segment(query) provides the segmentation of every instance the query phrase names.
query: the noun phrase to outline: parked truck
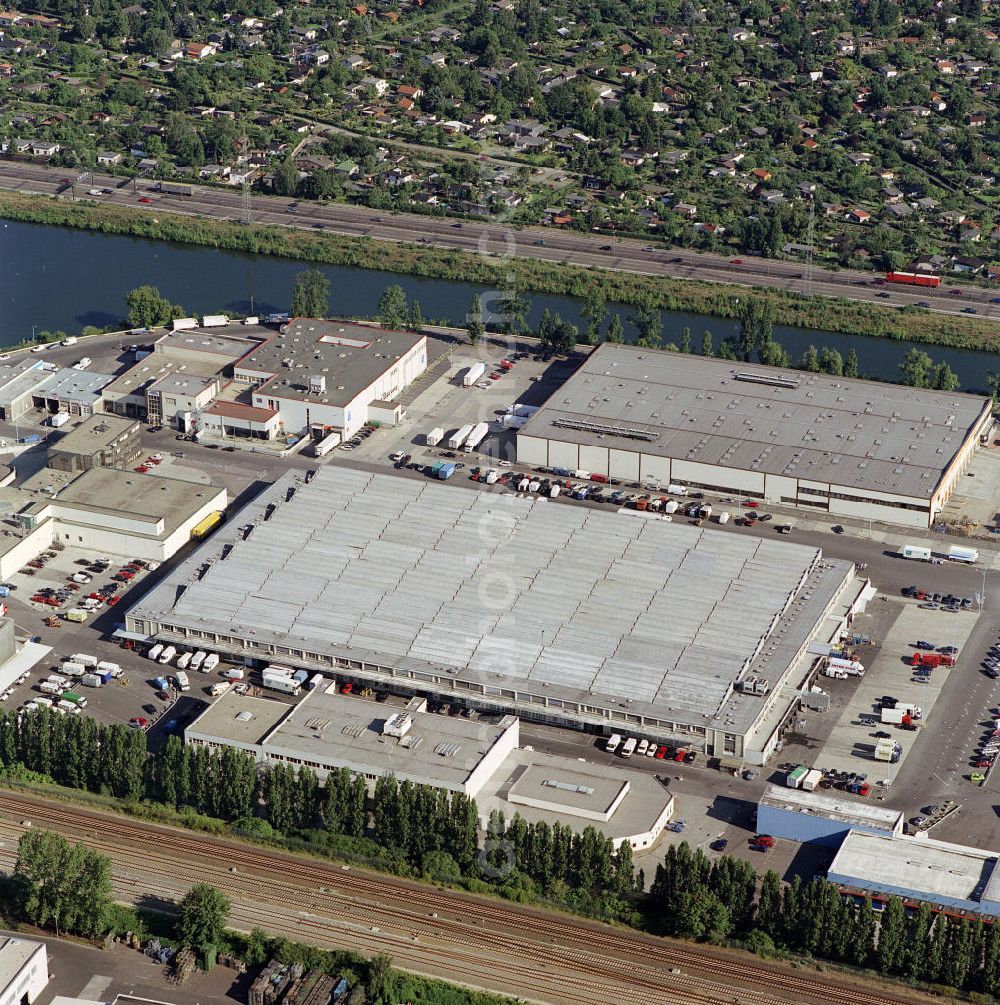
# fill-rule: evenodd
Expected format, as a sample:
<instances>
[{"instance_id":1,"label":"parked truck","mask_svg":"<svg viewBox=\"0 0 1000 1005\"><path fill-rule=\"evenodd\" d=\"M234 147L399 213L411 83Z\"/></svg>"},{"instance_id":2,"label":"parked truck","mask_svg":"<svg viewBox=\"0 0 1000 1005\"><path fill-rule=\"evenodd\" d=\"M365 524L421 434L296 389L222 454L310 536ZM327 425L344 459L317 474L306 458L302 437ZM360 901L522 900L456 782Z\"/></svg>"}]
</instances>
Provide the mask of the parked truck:
<instances>
[{"instance_id":1,"label":"parked truck","mask_svg":"<svg viewBox=\"0 0 1000 1005\"><path fill-rule=\"evenodd\" d=\"M79 693L67 690L61 693L61 700L71 703L82 709L86 707L88 702L87 698Z\"/></svg>"},{"instance_id":2,"label":"parked truck","mask_svg":"<svg viewBox=\"0 0 1000 1005\"><path fill-rule=\"evenodd\" d=\"M301 689L300 683L292 678L281 675L270 675L265 672L262 677L263 685L265 688L292 695L298 695Z\"/></svg>"},{"instance_id":3,"label":"parked truck","mask_svg":"<svg viewBox=\"0 0 1000 1005\"><path fill-rule=\"evenodd\" d=\"M828 660L828 669L832 669L836 672L833 676L843 673L849 676L864 676L865 672L865 668L859 661L837 657L830 657Z\"/></svg>"},{"instance_id":4,"label":"parked truck","mask_svg":"<svg viewBox=\"0 0 1000 1005\"><path fill-rule=\"evenodd\" d=\"M979 556L978 550L960 546L954 545L949 548L947 557L951 560L969 564L977 563Z\"/></svg>"},{"instance_id":5,"label":"parked truck","mask_svg":"<svg viewBox=\"0 0 1000 1005\"><path fill-rule=\"evenodd\" d=\"M902 745L899 743L889 738L883 738L878 741L875 747L874 756L874 760L892 763L897 763L900 759L902 752Z\"/></svg>"},{"instance_id":6,"label":"parked truck","mask_svg":"<svg viewBox=\"0 0 1000 1005\"><path fill-rule=\"evenodd\" d=\"M904 708L887 708L883 707L881 710L881 722L888 724L912 726L913 718Z\"/></svg>"},{"instance_id":7,"label":"parked truck","mask_svg":"<svg viewBox=\"0 0 1000 1005\"><path fill-rule=\"evenodd\" d=\"M77 623L82 623L86 622L89 616L88 612L79 608L73 608L66 611L63 616L66 621Z\"/></svg>"},{"instance_id":8,"label":"parked truck","mask_svg":"<svg viewBox=\"0 0 1000 1005\"><path fill-rule=\"evenodd\" d=\"M184 693L190 689L189 679L187 673L182 670L177 670L174 675L178 690Z\"/></svg>"},{"instance_id":9,"label":"parked truck","mask_svg":"<svg viewBox=\"0 0 1000 1005\"><path fill-rule=\"evenodd\" d=\"M233 685L229 682L224 682L220 681L212 684L209 689L209 692L212 697L217 697L229 691Z\"/></svg>"},{"instance_id":10,"label":"parked truck","mask_svg":"<svg viewBox=\"0 0 1000 1005\"><path fill-rule=\"evenodd\" d=\"M89 687L98 687L102 686L102 680L96 673L85 673L80 680L81 685Z\"/></svg>"},{"instance_id":11,"label":"parked truck","mask_svg":"<svg viewBox=\"0 0 1000 1005\"><path fill-rule=\"evenodd\" d=\"M919 560L927 562L931 562L932 554L931 549L927 547L905 544L899 553L902 558L910 560Z\"/></svg>"},{"instance_id":12,"label":"parked truck","mask_svg":"<svg viewBox=\"0 0 1000 1005\"><path fill-rule=\"evenodd\" d=\"M806 791L815 791L819 784L823 776L822 771L814 768L809 770L805 775L802 780L801 788Z\"/></svg>"},{"instance_id":13,"label":"parked truck","mask_svg":"<svg viewBox=\"0 0 1000 1005\"><path fill-rule=\"evenodd\" d=\"M49 421L49 425L55 428L58 428L66 424L70 419L69 413L60 411L50 416Z\"/></svg>"},{"instance_id":14,"label":"parked truck","mask_svg":"<svg viewBox=\"0 0 1000 1005\"><path fill-rule=\"evenodd\" d=\"M449 437L447 444L450 450L456 450L462 447L466 439L472 431L474 425L470 424L465 424L456 431L453 435Z\"/></svg>"},{"instance_id":15,"label":"parked truck","mask_svg":"<svg viewBox=\"0 0 1000 1005\"><path fill-rule=\"evenodd\" d=\"M440 427L436 427L426 434L426 445L433 447L438 445L444 437L444 430Z\"/></svg>"},{"instance_id":16,"label":"parked truck","mask_svg":"<svg viewBox=\"0 0 1000 1005\"><path fill-rule=\"evenodd\" d=\"M489 424L486 422L479 422L472 430L468 436L463 446L463 451L470 452L476 449L487 436L489 432Z\"/></svg>"},{"instance_id":17,"label":"parked truck","mask_svg":"<svg viewBox=\"0 0 1000 1005\"><path fill-rule=\"evenodd\" d=\"M484 362L480 361L472 365L464 374L462 380L463 387L472 387L482 378L486 370L486 366Z\"/></svg>"},{"instance_id":18,"label":"parked truck","mask_svg":"<svg viewBox=\"0 0 1000 1005\"><path fill-rule=\"evenodd\" d=\"M955 657L950 654L931 652L915 651L912 655L910 661L912 667L923 667L934 668L940 666L951 667L955 666Z\"/></svg>"},{"instance_id":19,"label":"parked truck","mask_svg":"<svg viewBox=\"0 0 1000 1005\"><path fill-rule=\"evenodd\" d=\"M805 765L799 765L789 771L786 777L786 786L792 788L801 788L804 780L809 770Z\"/></svg>"},{"instance_id":20,"label":"parked truck","mask_svg":"<svg viewBox=\"0 0 1000 1005\"><path fill-rule=\"evenodd\" d=\"M446 480L452 477L456 470L456 465L452 463L450 464L443 464L437 471L437 478L441 480Z\"/></svg>"}]
</instances>

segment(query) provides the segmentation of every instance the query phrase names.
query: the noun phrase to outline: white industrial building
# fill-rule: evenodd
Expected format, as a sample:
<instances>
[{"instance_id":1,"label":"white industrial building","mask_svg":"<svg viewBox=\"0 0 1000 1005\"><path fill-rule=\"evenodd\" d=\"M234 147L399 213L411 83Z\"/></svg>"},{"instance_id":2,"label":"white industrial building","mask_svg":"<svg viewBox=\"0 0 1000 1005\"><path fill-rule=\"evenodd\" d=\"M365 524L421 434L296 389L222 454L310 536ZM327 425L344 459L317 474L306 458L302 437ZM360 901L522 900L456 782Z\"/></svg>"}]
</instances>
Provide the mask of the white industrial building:
<instances>
[{"instance_id":1,"label":"white industrial building","mask_svg":"<svg viewBox=\"0 0 1000 1005\"><path fill-rule=\"evenodd\" d=\"M266 660L328 672L403 694L438 696L482 709L603 733L630 732L734 760L761 763L775 750L814 664L809 644L836 639L870 594L850 563L826 559L817 548L536 500L341 468L284 475L126 614L131 637L206 644L237 659Z\"/></svg>"},{"instance_id":2,"label":"white industrial building","mask_svg":"<svg viewBox=\"0 0 1000 1005\"><path fill-rule=\"evenodd\" d=\"M402 417L401 406L394 399L427 369L427 346L425 336L367 326L340 320L294 319L261 345L254 348L234 365L234 380L252 385L252 404L255 408L280 412L280 423L286 433L308 433L319 437L335 431L347 439L369 420L396 425Z\"/></svg>"},{"instance_id":3,"label":"white industrial building","mask_svg":"<svg viewBox=\"0 0 1000 1005\"><path fill-rule=\"evenodd\" d=\"M209 483L188 481L105 467L93 467L78 474L45 468L18 487L0 487L0 504L5 514L0 520L0 577L5 580L56 542L115 555L163 562L190 540L192 529L209 514L227 508L226 488Z\"/></svg>"},{"instance_id":4,"label":"white industrial building","mask_svg":"<svg viewBox=\"0 0 1000 1005\"><path fill-rule=\"evenodd\" d=\"M15 422L33 409L40 409L50 413L65 412L74 416L88 416L99 410L103 388L113 380L112 375L61 367L43 360L26 359L12 365L0 367L0 419Z\"/></svg>"},{"instance_id":5,"label":"white industrial building","mask_svg":"<svg viewBox=\"0 0 1000 1005\"><path fill-rule=\"evenodd\" d=\"M661 488L673 483L766 502L791 504L830 514L925 528L934 523L968 464L979 441L993 427L991 400L967 394L928 390L606 343L598 347L517 434L517 456L521 463L586 471Z\"/></svg>"},{"instance_id":6,"label":"white industrial building","mask_svg":"<svg viewBox=\"0 0 1000 1005\"><path fill-rule=\"evenodd\" d=\"M591 825L618 843L627 841L637 850L653 846L671 816L675 802L667 789L649 775L629 772L627 776L611 767L519 748L519 718L511 715L496 715L485 721L428 713L425 699L413 698L405 708L338 693L336 684L329 681L304 695L297 704L231 691L219 698L185 729L185 743L217 749L226 745L249 752L261 764L282 763L311 767L322 781L331 770L344 767L365 779L371 791L377 779L385 776L463 794L475 800L484 826L493 810L501 810L509 820L517 813L527 820L561 821L579 830Z\"/></svg>"},{"instance_id":7,"label":"white industrial building","mask_svg":"<svg viewBox=\"0 0 1000 1005\"><path fill-rule=\"evenodd\" d=\"M44 943L16 937L0 937L0 1005L32 1005L47 986L49 978L46 947Z\"/></svg>"}]
</instances>

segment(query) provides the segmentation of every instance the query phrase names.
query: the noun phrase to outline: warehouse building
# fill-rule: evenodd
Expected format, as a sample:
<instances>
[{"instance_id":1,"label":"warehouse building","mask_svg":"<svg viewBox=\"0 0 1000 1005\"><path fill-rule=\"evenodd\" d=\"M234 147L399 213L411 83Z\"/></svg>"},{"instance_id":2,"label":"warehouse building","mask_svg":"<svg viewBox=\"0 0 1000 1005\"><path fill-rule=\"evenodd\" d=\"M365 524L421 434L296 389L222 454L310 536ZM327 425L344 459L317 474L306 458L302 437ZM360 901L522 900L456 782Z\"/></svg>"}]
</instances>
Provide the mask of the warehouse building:
<instances>
[{"instance_id":1,"label":"warehouse building","mask_svg":"<svg viewBox=\"0 0 1000 1005\"><path fill-rule=\"evenodd\" d=\"M11 366L0 367L0 418L10 422L16 421L35 408L52 413L65 412L73 416L88 416L101 409L102 389L114 379L111 375L70 368L61 368L46 361L24 360Z\"/></svg>"},{"instance_id":2,"label":"warehouse building","mask_svg":"<svg viewBox=\"0 0 1000 1005\"><path fill-rule=\"evenodd\" d=\"M141 451L138 421L110 414L102 413L90 417L52 443L47 450L47 463L50 468L68 472L79 472L95 467L127 467L133 465L139 458Z\"/></svg>"},{"instance_id":3,"label":"warehouse building","mask_svg":"<svg viewBox=\"0 0 1000 1005\"><path fill-rule=\"evenodd\" d=\"M0 578L5 580L56 542L116 555L163 562L191 539L191 530L210 513L226 510L226 488L209 483L167 478L108 467L93 467L80 473L44 468L17 487L0 487L0 568Z\"/></svg>"},{"instance_id":4,"label":"warehouse building","mask_svg":"<svg viewBox=\"0 0 1000 1005\"><path fill-rule=\"evenodd\" d=\"M950 911L965 912L971 916L1000 917L1000 873L997 853L939 841L925 836L887 836L852 831L846 836L827 873L828 880L850 890L867 891L876 895L892 895L929 903Z\"/></svg>"},{"instance_id":5,"label":"warehouse building","mask_svg":"<svg viewBox=\"0 0 1000 1005\"><path fill-rule=\"evenodd\" d=\"M518 813L527 820L564 821L579 830L591 825L619 842L628 840L636 850L652 847L673 812L673 798L665 787L645 774L625 776L609 767L519 748L519 719L511 715L495 715L487 721L429 713L425 699L413 698L405 708L338 693L336 684L328 682L306 693L297 704L230 691L215 702L185 729L185 743L217 749L228 745L252 754L260 764L281 763L312 768L322 782L329 771L343 767L365 778L371 791L377 779L385 776L455 792L476 800L484 826L493 810L501 810L508 820Z\"/></svg>"},{"instance_id":6,"label":"warehouse building","mask_svg":"<svg viewBox=\"0 0 1000 1005\"><path fill-rule=\"evenodd\" d=\"M251 385L253 407L280 412L282 425L287 433L311 433L318 438L335 431L347 439L369 420L395 425L402 419L402 407L394 399L427 369L427 345L425 336L367 326L340 320L294 319L234 365L234 379Z\"/></svg>"},{"instance_id":7,"label":"warehouse building","mask_svg":"<svg viewBox=\"0 0 1000 1005\"><path fill-rule=\"evenodd\" d=\"M438 696L474 707L601 733L625 732L679 744L730 760L762 763L774 750L812 671L811 642L835 639L869 595L851 563L825 559L817 548L522 498L339 468L281 477L128 612L126 628L133 638L205 643L228 655L321 670L403 694Z\"/></svg>"},{"instance_id":8,"label":"warehouse building","mask_svg":"<svg viewBox=\"0 0 1000 1005\"><path fill-rule=\"evenodd\" d=\"M813 511L924 528L933 524L967 467L980 438L992 428L992 402L986 397L914 388L606 343L598 347L517 434L517 456L521 463L586 471L661 488L678 484L746 498L806 507Z\"/></svg>"},{"instance_id":9,"label":"warehouse building","mask_svg":"<svg viewBox=\"0 0 1000 1005\"><path fill-rule=\"evenodd\" d=\"M832 848L838 848L846 835L852 831L890 837L903 834L904 816L903 812L870 803L849 800L832 795L779 786L770 786L757 804L757 830L775 837Z\"/></svg>"},{"instance_id":10,"label":"warehouse building","mask_svg":"<svg viewBox=\"0 0 1000 1005\"><path fill-rule=\"evenodd\" d=\"M14 937L0 937L0 1005L32 1005L47 986L49 978L45 943Z\"/></svg>"}]
</instances>

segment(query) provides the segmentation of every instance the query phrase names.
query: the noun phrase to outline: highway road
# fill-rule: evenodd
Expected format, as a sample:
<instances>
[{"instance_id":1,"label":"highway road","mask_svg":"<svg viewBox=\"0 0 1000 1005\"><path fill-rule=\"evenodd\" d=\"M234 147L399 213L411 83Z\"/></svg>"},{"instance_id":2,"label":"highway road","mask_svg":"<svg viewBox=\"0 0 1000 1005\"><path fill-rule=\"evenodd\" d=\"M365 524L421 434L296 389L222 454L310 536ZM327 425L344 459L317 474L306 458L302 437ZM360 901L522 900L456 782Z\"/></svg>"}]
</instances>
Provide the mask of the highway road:
<instances>
[{"instance_id":1,"label":"highway road","mask_svg":"<svg viewBox=\"0 0 1000 1005\"><path fill-rule=\"evenodd\" d=\"M882 988L870 982L856 987L814 972L758 963L752 958L722 953L560 915L533 910L230 841L41 800L22 793L5 793L0 814L0 863L9 870L16 856L16 841L28 826L56 831L110 856L116 895L124 901L168 909L194 882L210 882L232 900L231 925L246 930L256 927L325 948L345 948L371 955L386 951L401 968L489 990L501 991L535 1002L582 1005L606 1002L618 1005L646 1005L651 1001L685 1005L909 1005L929 1000L908 991Z\"/></svg>"},{"instance_id":2,"label":"highway road","mask_svg":"<svg viewBox=\"0 0 1000 1005\"><path fill-rule=\"evenodd\" d=\"M806 278L803 264L747 256L731 258L640 241L545 228L517 228L409 214L393 214L345 204L322 204L279 197L254 195L253 222L386 241L418 243L496 257L499 270L508 256L652 276L720 283L732 286L763 287L898 307L926 303L932 311L956 315L969 308L983 318L1000 319L1000 304L990 303L998 292L962 285L945 285L936 289L895 286L884 288L874 285L872 272L814 269L811 284ZM90 188L110 189L109 193L94 197L95 201L153 213L169 213L238 221L242 215L241 191L195 186L193 196L168 195L157 192L155 180L143 179L117 189L122 179L100 174L89 175L60 194L67 198L89 198ZM13 161L0 161L0 189L35 194L58 195L66 180L76 181L77 176L63 168Z\"/></svg>"}]
</instances>

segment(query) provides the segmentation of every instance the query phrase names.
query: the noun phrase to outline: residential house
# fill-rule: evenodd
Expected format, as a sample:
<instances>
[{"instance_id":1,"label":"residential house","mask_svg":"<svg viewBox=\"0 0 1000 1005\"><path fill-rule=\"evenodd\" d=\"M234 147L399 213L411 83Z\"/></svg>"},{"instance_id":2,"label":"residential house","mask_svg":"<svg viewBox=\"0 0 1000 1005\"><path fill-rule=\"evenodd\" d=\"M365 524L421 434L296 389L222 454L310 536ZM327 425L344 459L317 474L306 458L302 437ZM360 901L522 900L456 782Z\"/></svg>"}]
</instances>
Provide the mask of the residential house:
<instances>
[{"instance_id":1,"label":"residential house","mask_svg":"<svg viewBox=\"0 0 1000 1005\"><path fill-rule=\"evenodd\" d=\"M871 219L871 213L863 208L853 208L846 214L846 218L851 222L861 224L868 223Z\"/></svg>"},{"instance_id":2,"label":"residential house","mask_svg":"<svg viewBox=\"0 0 1000 1005\"><path fill-rule=\"evenodd\" d=\"M983 258L963 256L956 256L953 261L952 267L952 271L961 274L977 274L985 270L987 263Z\"/></svg>"},{"instance_id":3,"label":"residential house","mask_svg":"<svg viewBox=\"0 0 1000 1005\"><path fill-rule=\"evenodd\" d=\"M123 159L123 155L119 152L99 152L96 158L98 165L105 166L114 166L120 164Z\"/></svg>"}]
</instances>

